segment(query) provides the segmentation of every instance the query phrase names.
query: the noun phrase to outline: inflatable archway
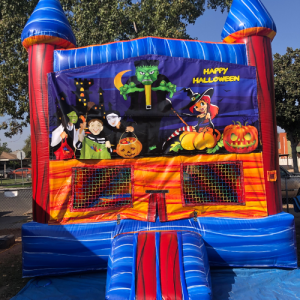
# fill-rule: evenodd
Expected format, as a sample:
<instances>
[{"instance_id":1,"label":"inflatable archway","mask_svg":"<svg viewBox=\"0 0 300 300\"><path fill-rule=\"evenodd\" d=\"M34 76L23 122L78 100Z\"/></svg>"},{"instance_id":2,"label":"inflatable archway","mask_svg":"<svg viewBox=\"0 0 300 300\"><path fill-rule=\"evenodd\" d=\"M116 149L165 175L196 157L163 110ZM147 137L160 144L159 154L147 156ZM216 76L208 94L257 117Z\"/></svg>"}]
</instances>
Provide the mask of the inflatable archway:
<instances>
[{"instance_id":1,"label":"inflatable archway","mask_svg":"<svg viewBox=\"0 0 300 300\"><path fill-rule=\"evenodd\" d=\"M282 212L277 146L271 42L276 33L275 23L260 0L234 0L222 33L223 43L215 43L147 37L134 40L76 48L76 40L58 0L45 1L41 0L23 30L22 42L29 54L29 85L32 149L34 223L23 225L23 276L37 276L108 268L106 299L159 299L167 297L171 299L195 299L200 296L210 298L209 266L270 267L295 268L297 264L293 216Z\"/></svg>"}]
</instances>

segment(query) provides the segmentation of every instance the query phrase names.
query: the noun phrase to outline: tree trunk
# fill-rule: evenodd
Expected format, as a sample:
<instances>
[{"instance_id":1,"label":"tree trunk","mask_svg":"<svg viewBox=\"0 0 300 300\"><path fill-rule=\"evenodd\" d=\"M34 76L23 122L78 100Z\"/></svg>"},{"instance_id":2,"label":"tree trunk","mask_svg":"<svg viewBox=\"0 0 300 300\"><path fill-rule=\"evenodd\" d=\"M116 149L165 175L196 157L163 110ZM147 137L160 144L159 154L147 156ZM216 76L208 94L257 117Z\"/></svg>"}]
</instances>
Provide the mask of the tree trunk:
<instances>
[{"instance_id":1,"label":"tree trunk","mask_svg":"<svg viewBox=\"0 0 300 300\"><path fill-rule=\"evenodd\" d=\"M298 162L297 151L296 149L299 142L298 140L292 133L288 132L287 135L288 140L291 142L292 155L293 161L294 172L297 173L299 173Z\"/></svg>"}]
</instances>

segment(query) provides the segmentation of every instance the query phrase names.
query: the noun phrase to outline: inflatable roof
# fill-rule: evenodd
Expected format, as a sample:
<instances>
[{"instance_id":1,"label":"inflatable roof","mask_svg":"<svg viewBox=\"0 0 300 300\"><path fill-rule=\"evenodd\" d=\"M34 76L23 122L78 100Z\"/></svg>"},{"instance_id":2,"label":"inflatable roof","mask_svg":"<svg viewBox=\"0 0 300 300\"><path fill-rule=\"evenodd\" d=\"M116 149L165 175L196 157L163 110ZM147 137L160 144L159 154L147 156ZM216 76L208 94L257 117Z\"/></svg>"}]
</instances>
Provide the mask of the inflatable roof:
<instances>
[{"instance_id":1,"label":"inflatable roof","mask_svg":"<svg viewBox=\"0 0 300 300\"><path fill-rule=\"evenodd\" d=\"M66 69L92 65L121 60L127 58L136 57L149 54L170 56L171 57L180 57L231 63L245 65L247 65L247 57L245 44L237 44L215 43L185 40L181 40L152 37L146 37L133 40L110 43L110 44L99 45L67 50L56 50L54 53L54 71L60 71Z\"/></svg>"},{"instance_id":2,"label":"inflatable roof","mask_svg":"<svg viewBox=\"0 0 300 300\"><path fill-rule=\"evenodd\" d=\"M239 38L252 35L260 35L267 36L271 39L275 38L276 32L276 26L272 18L260 0L233 0L231 8L224 26L223 31L221 36L224 42L235 42Z\"/></svg>"},{"instance_id":3,"label":"inflatable roof","mask_svg":"<svg viewBox=\"0 0 300 300\"><path fill-rule=\"evenodd\" d=\"M41 43L50 43L54 44L63 48L71 48L76 47L76 39L68 21L60 4L59 0L40 0L33 12L31 16L25 26L22 33L21 38L23 45L26 49L30 46L34 44Z\"/></svg>"}]
</instances>

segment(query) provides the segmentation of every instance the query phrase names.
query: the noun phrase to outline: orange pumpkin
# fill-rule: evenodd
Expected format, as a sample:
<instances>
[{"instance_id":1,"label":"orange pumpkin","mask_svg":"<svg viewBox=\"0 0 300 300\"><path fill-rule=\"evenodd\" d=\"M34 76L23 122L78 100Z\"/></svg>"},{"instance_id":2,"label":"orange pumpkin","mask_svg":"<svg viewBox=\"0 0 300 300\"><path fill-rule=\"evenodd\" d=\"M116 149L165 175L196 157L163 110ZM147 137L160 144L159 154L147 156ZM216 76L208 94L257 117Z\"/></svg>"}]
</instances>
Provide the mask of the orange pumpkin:
<instances>
[{"instance_id":1,"label":"orange pumpkin","mask_svg":"<svg viewBox=\"0 0 300 300\"><path fill-rule=\"evenodd\" d=\"M188 131L184 132L179 136L179 140L183 149L188 150L195 150L195 147L193 143L194 139L198 133L196 132L186 132Z\"/></svg>"},{"instance_id":2,"label":"orange pumpkin","mask_svg":"<svg viewBox=\"0 0 300 300\"><path fill-rule=\"evenodd\" d=\"M119 143L117 146L116 151L119 156L126 158L133 158L140 154L140 153L142 149L142 145L140 141L138 140L136 136L134 137L121 138L123 137L121 136Z\"/></svg>"},{"instance_id":3,"label":"orange pumpkin","mask_svg":"<svg viewBox=\"0 0 300 300\"><path fill-rule=\"evenodd\" d=\"M213 134L213 129L209 127L206 127L202 129L201 128L200 132L185 132L180 135L179 140L183 149L188 150L203 150L207 148L214 148L221 137L221 135L219 131L215 129L215 133L217 133L217 135Z\"/></svg>"},{"instance_id":4,"label":"orange pumpkin","mask_svg":"<svg viewBox=\"0 0 300 300\"><path fill-rule=\"evenodd\" d=\"M258 144L258 132L255 127L250 125L246 125L247 123L243 126L239 121L237 124L227 126L224 130L223 135L224 146L227 151L235 153L249 153L253 151L257 148Z\"/></svg>"}]
</instances>

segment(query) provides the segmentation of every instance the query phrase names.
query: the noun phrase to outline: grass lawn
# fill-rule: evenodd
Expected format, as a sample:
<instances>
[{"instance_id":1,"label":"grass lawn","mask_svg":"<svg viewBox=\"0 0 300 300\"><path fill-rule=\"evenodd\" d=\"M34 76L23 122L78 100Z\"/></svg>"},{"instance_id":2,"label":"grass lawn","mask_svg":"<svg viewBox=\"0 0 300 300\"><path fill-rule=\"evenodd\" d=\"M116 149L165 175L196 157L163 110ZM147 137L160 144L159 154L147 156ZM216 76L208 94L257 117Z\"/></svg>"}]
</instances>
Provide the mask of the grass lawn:
<instances>
[{"instance_id":1,"label":"grass lawn","mask_svg":"<svg viewBox=\"0 0 300 300\"><path fill-rule=\"evenodd\" d=\"M12 179L6 178L8 179L0 179L0 189L2 189L14 187L19 187L19 188L24 186L25 187L31 187L32 185L31 177L30 179L29 177L27 181L24 177L23 181L22 182L22 178Z\"/></svg>"}]
</instances>

